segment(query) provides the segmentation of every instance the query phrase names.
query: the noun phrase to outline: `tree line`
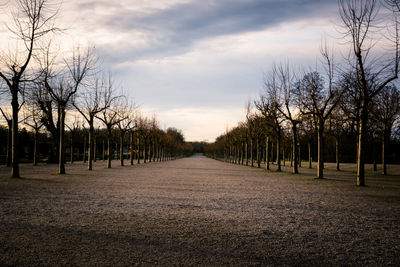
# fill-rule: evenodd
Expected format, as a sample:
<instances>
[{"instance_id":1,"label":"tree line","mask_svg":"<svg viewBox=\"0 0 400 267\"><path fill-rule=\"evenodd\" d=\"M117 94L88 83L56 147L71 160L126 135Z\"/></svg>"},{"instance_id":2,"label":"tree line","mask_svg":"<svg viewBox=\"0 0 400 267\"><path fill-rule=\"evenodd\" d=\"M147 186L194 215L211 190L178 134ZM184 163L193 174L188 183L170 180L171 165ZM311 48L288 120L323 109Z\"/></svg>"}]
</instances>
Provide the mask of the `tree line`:
<instances>
[{"instance_id":1,"label":"tree line","mask_svg":"<svg viewBox=\"0 0 400 267\"><path fill-rule=\"evenodd\" d=\"M56 19L60 9L60 4L45 0L17 0L9 3L4 8L11 11L12 21L7 24L7 29L16 41L15 49L1 52L0 79L0 112L6 124L0 128L2 151L5 155L5 163L11 167L11 176L17 179L20 175L19 168L19 161L29 155L35 166L40 159L59 163L59 174L65 174L66 151L68 150L70 163L79 158L88 162L88 169L92 171L93 163L101 150L103 160L107 160L107 167L111 169L111 159L118 146L120 165L124 165L124 159L129 156L130 164L143 162L167 160L193 152L193 147L185 142L182 132L174 128L162 130L155 118L148 118L140 114L139 109L134 103L116 84L111 73L102 69L99 59L92 47L83 48L79 46L61 52L53 42L54 36L63 34L63 30L56 26ZM97 146L99 141L104 142L102 147ZM25 127L31 130L31 134L27 132ZM27 139L33 141L27 144Z\"/></svg>"},{"instance_id":2,"label":"tree line","mask_svg":"<svg viewBox=\"0 0 400 267\"><path fill-rule=\"evenodd\" d=\"M357 165L357 185L365 186L365 164L367 160L374 162L374 170L377 169L377 152L381 151L382 174L387 174L387 161L391 149L393 160L398 160L399 138L400 95L398 83L400 37L399 32L400 6L397 0L378 1L374 0L338 0L339 14L342 24L340 31L348 45L348 53L340 63L336 62L334 49L325 44L321 49L320 65L314 68L296 68L287 63L275 64L265 76L263 93L255 100L247 105L246 120L216 139L216 142L204 148L209 155L222 158L226 161L260 167L261 161L265 162L266 168L270 169L270 159L276 160L277 171L281 171L282 159L284 164L289 154L293 174L297 174L306 150L308 166L312 167L312 144L315 143L317 164L317 178L324 179L324 156L335 154L336 168L340 170L342 151L346 149L347 161L355 161ZM397 150L388 145L392 141ZM380 150L376 147L380 142Z\"/></svg>"}]
</instances>

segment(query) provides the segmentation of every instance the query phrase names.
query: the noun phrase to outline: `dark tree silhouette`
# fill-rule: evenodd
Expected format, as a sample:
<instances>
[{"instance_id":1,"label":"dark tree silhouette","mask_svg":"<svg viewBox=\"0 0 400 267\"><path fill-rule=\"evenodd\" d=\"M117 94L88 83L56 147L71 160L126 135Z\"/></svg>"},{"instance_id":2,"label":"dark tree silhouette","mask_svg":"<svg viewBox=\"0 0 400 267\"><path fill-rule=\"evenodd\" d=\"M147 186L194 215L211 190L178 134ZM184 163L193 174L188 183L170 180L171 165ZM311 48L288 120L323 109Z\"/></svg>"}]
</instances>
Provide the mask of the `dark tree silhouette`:
<instances>
[{"instance_id":1,"label":"dark tree silhouette","mask_svg":"<svg viewBox=\"0 0 400 267\"><path fill-rule=\"evenodd\" d=\"M380 15L385 16L385 14L379 12L379 2L376 0L365 0L361 1L347 0L339 0L339 12L343 23L344 35L350 42L355 64L354 65L358 85L361 93L360 110L360 119L358 135L357 162L357 186L365 186L365 172L364 168L365 160L365 145L368 122L368 115L371 102L384 87L394 80L398 78L399 64L399 39L398 18L396 5L389 5L389 7L394 13L393 23L387 25L386 31L380 31L380 33L389 32L389 35L383 36L385 40L393 42L384 48L393 52L388 58L382 55L375 59L371 60L372 49L377 46L372 41L376 36L376 27L380 27L379 22ZM388 1L386 2L396 4L398 1Z\"/></svg>"},{"instance_id":2,"label":"dark tree silhouette","mask_svg":"<svg viewBox=\"0 0 400 267\"><path fill-rule=\"evenodd\" d=\"M12 14L14 26L7 27L24 45L25 51L7 55L0 57L4 60L0 70L0 76L4 81L8 88L11 96L12 120L12 140L11 144L12 164L12 177L17 178L20 176L19 171L19 158L18 153L19 149L18 134L18 125L19 121L18 114L20 109L19 96L21 92L21 85L26 82L27 78L25 77L27 69L36 50L38 40L47 34L57 30L54 26L53 22L59 9L54 9L52 5L46 0L17 0L14 2L16 8Z\"/></svg>"}]
</instances>

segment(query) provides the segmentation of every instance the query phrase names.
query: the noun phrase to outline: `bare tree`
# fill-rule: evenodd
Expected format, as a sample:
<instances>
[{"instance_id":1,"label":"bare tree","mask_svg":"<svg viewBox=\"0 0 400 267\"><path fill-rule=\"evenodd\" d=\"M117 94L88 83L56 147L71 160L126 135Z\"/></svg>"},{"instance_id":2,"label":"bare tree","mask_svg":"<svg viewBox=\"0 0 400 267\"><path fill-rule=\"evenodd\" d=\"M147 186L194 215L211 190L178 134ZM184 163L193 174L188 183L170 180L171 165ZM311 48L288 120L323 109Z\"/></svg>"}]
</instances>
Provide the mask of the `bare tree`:
<instances>
[{"instance_id":1,"label":"bare tree","mask_svg":"<svg viewBox=\"0 0 400 267\"><path fill-rule=\"evenodd\" d=\"M41 120L41 115L39 110L36 106L35 103L31 103L28 108L27 106L24 111L26 112L25 116L24 123L29 126L34 130L34 146L33 161L33 165L35 166L37 165L38 155L37 151L38 149L38 142L39 132L43 125L43 123Z\"/></svg>"},{"instance_id":2,"label":"bare tree","mask_svg":"<svg viewBox=\"0 0 400 267\"><path fill-rule=\"evenodd\" d=\"M246 125L245 129L247 130L246 133L246 144L245 148L246 158L246 165L248 165L247 155L248 153L248 148L247 143L249 140L250 146L249 150L250 154L250 158L251 166L254 167L254 163L253 152L254 151L253 146L253 141L255 134L254 119L254 115L251 110L252 108L250 100L246 105ZM241 147L240 147L242 143L241 140L239 133L237 136L239 145L238 148L238 152L240 153ZM239 153L238 156L238 161L240 161L240 155Z\"/></svg>"},{"instance_id":3,"label":"bare tree","mask_svg":"<svg viewBox=\"0 0 400 267\"><path fill-rule=\"evenodd\" d=\"M119 123L119 121L125 119L118 116L119 112L118 108L121 103L121 101L127 101L121 96L116 96L115 93L111 99L110 105L101 112L96 115L95 117L102 121L106 127L107 131L107 154L108 152L107 168L111 168L112 143L112 133L113 127ZM108 85L112 88L113 88L113 84L111 83Z\"/></svg>"},{"instance_id":4,"label":"bare tree","mask_svg":"<svg viewBox=\"0 0 400 267\"><path fill-rule=\"evenodd\" d=\"M340 157L341 139L346 127L347 122L344 119L345 117L342 110L338 107L336 107L331 114L331 115L328 120L328 130L330 134L334 137L335 141L335 146L336 166L336 170L340 172L340 161L341 161Z\"/></svg>"},{"instance_id":5,"label":"bare tree","mask_svg":"<svg viewBox=\"0 0 400 267\"><path fill-rule=\"evenodd\" d=\"M59 114L59 174L65 174L64 144L65 134L65 118L67 106L71 104L70 101L77 92L83 81L93 69L95 64L95 59L92 51L88 48L85 53L81 53L80 49L78 48L73 50L72 58L68 60L64 60L65 67L60 70L54 70L55 65L54 61L49 60L49 52L48 52L42 69L43 83L47 91L56 103Z\"/></svg>"},{"instance_id":6,"label":"bare tree","mask_svg":"<svg viewBox=\"0 0 400 267\"><path fill-rule=\"evenodd\" d=\"M305 75L299 82L297 86L297 100L299 109L303 115L311 115L317 128L318 142L318 153L317 176L318 179L323 179L324 177L323 171L324 167L323 151L325 124L327 120L341 99L347 88L338 88L335 84L335 67L327 48L327 46L320 51L325 61L326 73L326 80L324 81L323 77L317 72L312 72Z\"/></svg>"},{"instance_id":7,"label":"bare tree","mask_svg":"<svg viewBox=\"0 0 400 267\"><path fill-rule=\"evenodd\" d=\"M255 101L254 103L256 107L264 118L265 122L274 132L276 136L276 140L277 162L278 167L277 170L279 173L281 170L281 144L283 131L282 128L282 124L285 119L277 108L274 98L270 96L270 92L276 91L278 87L276 77L273 72L269 79L265 82L266 90L266 95L261 95L259 100Z\"/></svg>"},{"instance_id":8,"label":"bare tree","mask_svg":"<svg viewBox=\"0 0 400 267\"><path fill-rule=\"evenodd\" d=\"M394 13L392 23L386 23L386 30L377 31L377 27L384 27L379 24L380 15L385 15L379 12L379 2L376 0L364 0L360 1L352 0L339 0L339 11L342 22L343 22L344 34L351 44L351 53L354 57L354 68L357 75L357 80L361 93L360 119L358 137L357 160L357 186L365 186L365 172L364 168L365 160L365 144L370 103L385 86L394 80L398 78L399 62L399 39L398 18L396 6L388 5ZM381 54L376 58L371 58L373 48L377 46L375 41L379 32L387 43L392 42L383 49L390 51L388 58ZM387 1L387 3L397 4L397 1Z\"/></svg>"},{"instance_id":9,"label":"bare tree","mask_svg":"<svg viewBox=\"0 0 400 267\"><path fill-rule=\"evenodd\" d=\"M3 117L7 124L7 138L6 157L6 164L8 167L11 166L12 161L11 158L11 149L12 131L12 117L10 113L5 110L5 109L0 107L0 112L2 113Z\"/></svg>"},{"instance_id":10,"label":"bare tree","mask_svg":"<svg viewBox=\"0 0 400 267\"><path fill-rule=\"evenodd\" d=\"M58 6L55 10L48 0L17 0L11 2L15 4L15 10L12 14L14 26L9 26L8 29L23 43L24 51L16 51L7 55L2 55L2 64L0 72L0 76L5 82L9 90L11 96L12 118L12 177L17 178L20 176L19 171L19 163L18 152L19 148L18 135L18 115L20 107L19 98L21 91L21 85L26 82L25 76L27 68L30 63L36 48L38 40L47 34L56 30L53 23L58 11Z\"/></svg>"},{"instance_id":11,"label":"bare tree","mask_svg":"<svg viewBox=\"0 0 400 267\"><path fill-rule=\"evenodd\" d=\"M141 159L140 154L143 153L143 159L145 164L145 150L146 152L145 145L145 140L146 128L148 123L146 118L138 114L136 117L136 125L137 131L136 129L137 137L137 164L139 164L141 163ZM141 150L142 142L144 145L144 150Z\"/></svg>"},{"instance_id":12,"label":"bare tree","mask_svg":"<svg viewBox=\"0 0 400 267\"><path fill-rule=\"evenodd\" d=\"M44 85L38 80L35 84L35 88L31 91L31 95L32 101L36 102L36 104L42 112L41 117L41 121L46 129L50 134L53 142L50 147L49 156L49 162L53 163L58 162L59 140L60 113L55 102L52 98L48 93Z\"/></svg>"},{"instance_id":13,"label":"bare tree","mask_svg":"<svg viewBox=\"0 0 400 267\"><path fill-rule=\"evenodd\" d=\"M312 145L315 134L316 129L315 120L312 115L302 115L302 120L301 118L302 123L300 129L301 134L305 137L307 141L308 151L308 168L312 170Z\"/></svg>"},{"instance_id":14,"label":"bare tree","mask_svg":"<svg viewBox=\"0 0 400 267\"><path fill-rule=\"evenodd\" d=\"M117 126L119 131L120 149L120 166L124 166L124 151L125 137L126 133L130 131L134 125L133 110L133 106L129 105L128 101L121 103L118 107L118 119Z\"/></svg>"},{"instance_id":15,"label":"bare tree","mask_svg":"<svg viewBox=\"0 0 400 267\"><path fill-rule=\"evenodd\" d=\"M76 116L74 116L74 120L68 124L67 122L66 125L69 130L70 136L70 163L72 164L74 161L74 138L78 132L81 128L81 123L80 119Z\"/></svg>"},{"instance_id":16,"label":"bare tree","mask_svg":"<svg viewBox=\"0 0 400 267\"><path fill-rule=\"evenodd\" d=\"M380 125L381 132L382 148L382 174L387 175L387 160L386 153L388 144L390 140L391 135L393 126L395 122L399 117L400 113L400 94L397 88L392 85L388 85L380 92L374 100L375 103L373 111L375 119L377 120Z\"/></svg>"},{"instance_id":17,"label":"bare tree","mask_svg":"<svg viewBox=\"0 0 400 267\"><path fill-rule=\"evenodd\" d=\"M293 161L292 168L293 166L292 173L294 174L298 174L298 165L299 161L298 148L298 126L301 122L300 117L300 113L296 111L296 103L295 98L296 96L294 90L295 77L288 64L284 65L277 66L279 67L274 66L272 71L273 73L275 84L274 86L269 86L269 96L274 104L275 104L278 111L291 125L292 139L292 155Z\"/></svg>"},{"instance_id":18,"label":"bare tree","mask_svg":"<svg viewBox=\"0 0 400 267\"><path fill-rule=\"evenodd\" d=\"M110 107L110 105L113 100L113 91L111 77L109 73L108 79L103 76L102 78L97 77L94 81L94 84L89 86L82 91L73 102L73 105L83 117L86 121L89 126L89 137L88 170L92 170L92 164L94 152L94 131L95 133L94 124L94 120L97 114L101 113L101 112Z\"/></svg>"}]
</instances>

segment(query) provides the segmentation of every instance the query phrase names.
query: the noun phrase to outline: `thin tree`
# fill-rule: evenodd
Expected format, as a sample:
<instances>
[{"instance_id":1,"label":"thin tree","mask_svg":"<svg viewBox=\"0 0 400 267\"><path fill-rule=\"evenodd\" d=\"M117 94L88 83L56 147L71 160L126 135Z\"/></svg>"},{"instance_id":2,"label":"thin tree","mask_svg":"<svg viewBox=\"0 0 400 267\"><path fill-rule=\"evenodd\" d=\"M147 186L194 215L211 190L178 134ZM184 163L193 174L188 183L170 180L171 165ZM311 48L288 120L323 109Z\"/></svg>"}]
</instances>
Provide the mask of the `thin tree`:
<instances>
[{"instance_id":1,"label":"thin tree","mask_svg":"<svg viewBox=\"0 0 400 267\"><path fill-rule=\"evenodd\" d=\"M19 41L23 43L24 51L15 51L14 54L4 55L1 56L3 63L0 70L0 76L5 82L9 90L11 97L12 119L12 143L11 147L12 161L12 177L16 178L20 177L19 170L19 160L18 153L19 149L18 134L18 124L19 120L18 115L20 109L19 96L21 92L21 85L26 82L27 78L25 76L27 69L36 50L37 43L41 38L49 33L57 30L54 26L53 22L58 12L58 6L56 10L47 0L18 0L10 2L15 4L15 10L12 14L13 22L14 26L8 26L9 31L16 36Z\"/></svg>"},{"instance_id":2,"label":"thin tree","mask_svg":"<svg viewBox=\"0 0 400 267\"><path fill-rule=\"evenodd\" d=\"M331 59L333 57L328 53L328 49L326 47L321 51L324 59L325 59L326 75L327 78L325 82L323 78L318 72L312 72L305 75L299 82L297 86L297 99L300 112L304 115L311 115L313 118L317 129L318 143L318 150L317 179L324 179L323 168L324 170L324 162L323 155L324 151L323 147L326 122L332 112L338 104L346 90L346 88L338 88L335 84L334 77L335 79L335 66Z\"/></svg>"},{"instance_id":3,"label":"thin tree","mask_svg":"<svg viewBox=\"0 0 400 267\"><path fill-rule=\"evenodd\" d=\"M122 106L121 103L118 108L118 121L117 125L119 134L120 148L120 166L124 166L124 151L125 137L126 133L130 131L133 126L134 119L132 118L133 114L133 108L131 105L130 107L128 102L124 102Z\"/></svg>"},{"instance_id":4,"label":"thin tree","mask_svg":"<svg viewBox=\"0 0 400 267\"><path fill-rule=\"evenodd\" d=\"M80 130L81 129L80 126L82 124L80 120L77 116L74 116L74 120L68 124L67 122L66 125L69 130L70 136L70 163L73 164L74 162L74 138Z\"/></svg>"},{"instance_id":5,"label":"thin tree","mask_svg":"<svg viewBox=\"0 0 400 267\"><path fill-rule=\"evenodd\" d=\"M32 90L31 95L33 100L42 112L41 116L41 120L44 126L49 133L52 139L49 156L49 162L54 163L58 163L59 140L60 124L60 113L55 102L52 98L48 93L45 87L41 81L35 81L35 90Z\"/></svg>"},{"instance_id":6,"label":"thin tree","mask_svg":"<svg viewBox=\"0 0 400 267\"><path fill-rule=\"evenodd\" d=\"M355 64L352 66L357 74L357 83L361 92L360 121L358 135L357 160L357 186L365 186L365 172L364 168L365 160L365 146L368 123L368 115L371 102L377 95L381 91L391 82L398 78L399 64L399 47L398 10L397 5L390 5L390 3L398 4L398 1L387 1L389 10L393 11L394 16L391 23L386 23L384 30L377 32L377 27L383 27L380 23L380 15L385 16L385 14L379 12L379 2L376 0L364 0L360 1L350 0L339 0L339 11L341 19L343 23L344 35L351 44L351 53L354 57ZM386 45L383 49L391 52L389 56L379 55L379 58L371 59L372 49L377 46L376 38L379 32L385 41Z\"/></svg>"},{"instance_id":7,"label":"thin tree","mask_svg":"<svg viewBox=\"0 0 400 267\"><path fill-rule=\"evenodd\" d=\"M278 112L277 106L273 99L270 97L268 92L273 91L277 88L277 83L276 78L273 74L265 83L266 89L266 93L260 96L260 99L254 102L256 107L264 118L266 125L271 128L274 132L276 137L277 165L277 171L280 172L281 170L281 154L280 152L281 148L282 136L283 132L282 125L285 119L279 111Z\"/></svg>"},{"instance_id":8,"label":"thin tree","mask_svg":"<svg viewBox=\"0 0 400 267\"><path fill-rule=\"evenodd\" d=\"M94 80L93 84L85 88L77 97L73 102L73 105L77 111L81 114L86 121L89 126L89 136L88 141L89 145L88 156L88 170L92 170L93 166L94 144L93 146L95 132L94 125L94 120L99 113L110 107L111 102L113 101L113 97L111 75L109 75L108 80L104 76L100 78L98 77Z\"/></svg>"},{"instance_id":9,"label":"thin tree","mask_svg":"<svg viewBox=\"0 0 400 267\"><path fill-rule=\"evenodd\" d=\"M113 89L113 84L112 81L109 85L113 93L113 95L111 99L110 105L101 112L96 115L96 119L97 118L103 122L106 127L107 133L107 151L108 157L107 164L107 168L111 168L112 143L112 131L115 125L116 125L120 122L119 121L125 119L118 116L119 112L118 107L121 101L125 101L122 96L117 96L115 95L115 91Z\"/></svg>"},{"instance_id":10,"label":"thin tree","mask_svg":"<svg viewBox=\"0 0 400 267\"><path fill-rule=\"evenodd\" d=\"M374 116L376 120L380 126L381 131L382 149L382 174L387 175L387 148L390 141L393 126L395 122L399 117L400 113L400 94L397 88L392 85L388 85L380 92L374 100Z\"/></svg>"},{"instance_id":11,"label":"thin tree","mask_svg":"<svg viewBox=\"0 0 400 267\"><path fill-rule=\"evenodd\" d=\"M342 108L341 110L339 105L332 111L331 115L328 120L328 132L334 137L335 141L335 146L336 166L336 170L340 172L340 165L341 159L340 155L341 145L341 140L343 135L347 129L348 123L345 119L346 117L343 113L343 112Z\"/></svg>"},{"instance_id":12,"label":"thin tree","mask_svg":"<svg viewBox=\"0 0 400 267\"><path fill-rule=\"evenodd\" d=\"M2 113L3 117L7 124L7 134L6 153L6 166L9 167L10 167L12 162L11 155L11 149L12 131L12 116L7 111L0 107L0 112Z\"/></svg>"},{"instance_id":13,"label":"thin tree","mask_svg":"<svg viewBox=\"0 0 400 267\"><path fill-rule=\"evenodd\" d=\"M44 68L42 69L43 81L45 88L55 102L56 102L59 113L60 132L59 133L59 174L65 174L65 161L64 157L65 133L65 119L67 106L68 106L84 80L94 68L95 63L95 59L91 50L87 49L85 53L81 53L79 48L73 50L72 58L64 61L65 68L57 71L54 70L54 61L49 59L50 54L48 52L45 57Z\"/></svg>"},{"instance_id":14,"label":"thin tree","mask_svg":"<svg viewBox=\"0 0 400 267\"><path fill-rule=\"evenodd\" d=\"M38 109L35 105L34 103L29 105L30 106L25 109L26 114L25 115L24 123L29 126L34 130L34 142L33 165L35 166L37 165L38 157L38 142L39 132L42 127L43 127L43 123L41 120L41 116Z\"/></svg>"},{"instance_id":15,"label":"thin tree","mask_svg":"<svg viewBox=\"0 0 400 267\"><path fill-rule=\"evenodd\" d=\"M290 123L292 134L292 150L291 154L293 159L292 170L292 174L298 174L298 165L299 161L298 148L298 126L301 122L300 117L300 112L295 111L296 104L295 99L296 96L294 91L294 87L295 77L288 64L284 65L277 66L279 67L274 66L272 72L274 73L271 75L275 76L274 80L276 81L275 86L269 86L269 96L275 105L280 114Z\"/></svg>"}]
</instances>

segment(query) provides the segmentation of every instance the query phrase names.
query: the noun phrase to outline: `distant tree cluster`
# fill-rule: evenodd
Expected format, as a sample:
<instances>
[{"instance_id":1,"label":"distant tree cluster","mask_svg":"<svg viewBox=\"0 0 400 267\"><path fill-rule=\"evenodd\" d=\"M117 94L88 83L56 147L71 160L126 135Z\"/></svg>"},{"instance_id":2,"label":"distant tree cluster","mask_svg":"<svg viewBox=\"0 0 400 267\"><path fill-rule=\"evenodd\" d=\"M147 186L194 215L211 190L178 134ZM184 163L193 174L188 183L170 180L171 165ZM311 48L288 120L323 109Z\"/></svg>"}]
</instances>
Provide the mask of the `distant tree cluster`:
<instances>
[{"instance_id":1,"label":"distant tree cluster","mask_svg":"<svg viewBox=\"0 0 400 267\"><path fill-rule=\"evenodd\" d=\"M93 48L74 47L68 51L58 51L53 48L52 40L55 35L62 34L63 30L57 27L55 21L61 5L48 0L17 0L11 2L4 8L11 11L12 21L5 27L16 39L16 48L8 51L1 51L0 64L0 112L5 123L0 128L1 141L0 160L12 168L12 177L16 178L20 176L19 169L19 161L32 161L34 165L41 161L59 163L59 174L65 174L66 155L72 164L76 160L88 161L88 170L93 169L93 162L100 158L107 161L107 167L111 169L111 159L120 158L120 165L124 165L124 159L129 159L132 165L135 159L138 164L154 161L162 161L192 153L193 149L190 144L186 144L182 133L174 128L160 129L156 118L147 118L141 115L136 105L116 86L111 74L103 70Z\"/></svg>"},{"instance_id":2,"label":"distant tree cluster","mask_svg":"<svg viewBox=\"0 0 400 267\"><path fill-rule=\"evenodd\" d=\"M373 162L376 171L377 160L381 161L383 174L387 175L387 161L399 162L399 143L400 93L398 84L400 35L399 34L399 4L397 0L387 0L382 2L374 0L339 0L339 12L342 23L342 32L349 45L349 54L340 65L335 63L333 50L326 45L321 48L322 68L308 71L294 71L289 63L275 65L265 77L265 90L254 102L248 104L246 121L217 138L216 142L204 148L208 155L221 158L229 162L260 167L261 162L265 162L266 168L270 170L270 161L276 162L277 170L281 172L281 165L289 159L294 174L298 173L301 160L306 158L311 169L313 156L317 161L317 177L322 179L325 159L336 161L338 171L341 161L357 162L357 185L365 186L365 175L364 166L365 162Z\"/></svg>"}]
</instances>

